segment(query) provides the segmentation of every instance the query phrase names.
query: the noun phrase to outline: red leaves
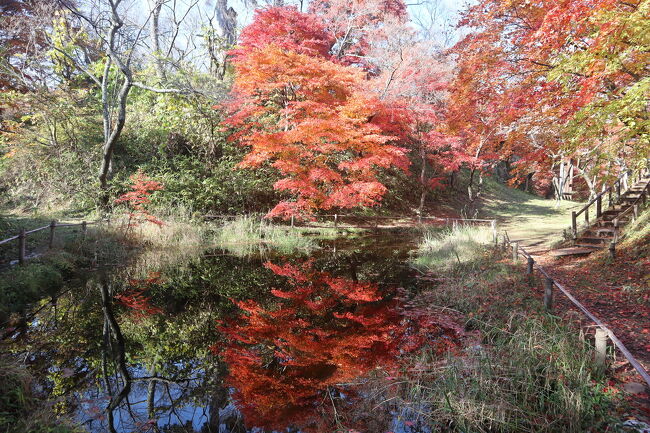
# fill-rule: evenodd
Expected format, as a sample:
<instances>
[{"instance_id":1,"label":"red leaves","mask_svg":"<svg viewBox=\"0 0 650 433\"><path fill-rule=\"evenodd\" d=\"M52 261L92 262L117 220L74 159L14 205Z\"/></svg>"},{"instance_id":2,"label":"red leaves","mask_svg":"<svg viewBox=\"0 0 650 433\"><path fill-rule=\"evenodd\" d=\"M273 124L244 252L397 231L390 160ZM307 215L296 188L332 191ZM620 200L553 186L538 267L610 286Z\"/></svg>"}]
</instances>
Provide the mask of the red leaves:
<instances>
[{"instance_id":1,"label":"red leaves","mask_svg":"<svg viewBox=\"0 0 650 433\"><path fill-rule=\"evenodd\" d=\"M273 7L256 10L252 23L244 28L240 37L240 49L232 51L235 56L249 55L253 49L263 49L268 45L272 44L284 50L312 56L328 57L330 49L334 43L334 38L326 31L324 23L316 15L301 13L296 7L288 6L286 7Z\"/></svg>"},{"instance_id":2,"label":"red leaves","mask_svg":"<svg viewBox=\"0 0 650 433\"><path fill-rule=\"evenodd\" d=\"M161 190L164 188L161 183L150 179L143 173L139 171L134 175L130 176L132 190L122 195L115 200L115 204L124 203L133 211L128 213L129 218L128 227L137 226L139 222L147 221L157 225L162 226L164 223L156 218L148 212L146 208L150 201L150 195L155 191Z\"/></svg>"},{"instance_id":3,"label":"red leaves","mask_svg":"<svg viewBox=\"0 0 650 433\"><path fill-rule=\"evenodd\" d=\"M409 163L404 149L395 145L396 137L373 121L374 116L386 109L380 100L363 90L364 76L361 70L332 61L326 54L334 40L315 15L299 13L295 8L271 8L257 13L255 20L245 31L233 62L237 73L234 89L233 113L224 123L239 130L237 138L251 149L239 167L255 168L269 162L285 177L274 185L276 189L286 191L295 196L294 200L280 203L267 215L287 218L293 215L306 217L317 209L346 208L378 205L386 191L377 178L378 170L394 168L406 169Z\"/></svg>"},{"instance_id":4,"label":"red leaves","mask_svg":"<svg viewBox=\"0 0 650 433\"><path fill-rule=\"evenodd\" d=\"M115 295L114 298L124 306L131 309L134 319L140 320L148 316L159 314L163 312L163 310L150 304L151 298L145 294L149 289L151 285L158 283L160 280L160 275L157 273L151 273L147 279L139 280L130 280L129 283L134 288Z\"/></svg>"},{"instance_id":5,"label":"red leaves","mask_svg":"<svg viewBox=\"0 0 650 433\"><path fill-rule=\"evenodd\" d=\"M243 310L241 315L218 327L226 337L225 346L215 344L213 351L219 349L230 370L225 382L235 389L234 399L249 427L262 427L272 430L282 430L291 425L305 431L331 431L324 427L318 430L318 412L329 410L330 406L320 404L327 391L336 393L336 388L380 366L389 370L398 369L401 353L416 350L426 342L435 350L443 352L452 346L458 328L438 317L402 310L398 301L386 296L376 284L339 277L315 269L313 260L297 264L286 263L279 265L269 262L264 265L275 274L286 278L286 285L281 289L272 289L271 294L276 298L264 305L251 300L236 303ZM354 391L346 388L344 392L351 399Z\"/></svg>"}]
</instances>

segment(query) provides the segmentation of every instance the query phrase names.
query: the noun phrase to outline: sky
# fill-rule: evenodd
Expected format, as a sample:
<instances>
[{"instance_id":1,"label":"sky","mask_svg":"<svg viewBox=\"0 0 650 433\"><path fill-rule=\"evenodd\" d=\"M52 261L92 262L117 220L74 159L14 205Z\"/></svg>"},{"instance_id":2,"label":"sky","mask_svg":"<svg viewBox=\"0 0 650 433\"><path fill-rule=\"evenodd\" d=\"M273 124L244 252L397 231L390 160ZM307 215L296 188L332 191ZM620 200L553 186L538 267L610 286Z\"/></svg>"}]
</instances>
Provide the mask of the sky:
<instances>
[{"instance_id":1,"label":"sky","mask_svg":"<svg viewBox=\"0 0 650 433\"><path fill-rule=\"evenodd\" d=\"M459 14L468 4L477 0L405 0L408 6L408 10L415 28L427 35L424 36L443 47L448 47L454 44L459 38L459 33L455 26L458 20ZM228 0L228 5L234 8L238 15L238 27L243 27L252 21L253 15L255 9L253 0ZM205 12L212 11L217 0L199 0L199 6ZM133 6L143 12L142 16L146 16L145 11L149 10L148 0L134 0ZM258 7L262 7L268 4L269 0L256 0ZM194 0L178 0L179 5L193 4ZM300 0L285 0L285 4L300 4ZM303 0L305 10L310 0ZM183 6L179 9L181 16ZM190 29L195 27L190 23Z\"/></svg>"}]
</instances>

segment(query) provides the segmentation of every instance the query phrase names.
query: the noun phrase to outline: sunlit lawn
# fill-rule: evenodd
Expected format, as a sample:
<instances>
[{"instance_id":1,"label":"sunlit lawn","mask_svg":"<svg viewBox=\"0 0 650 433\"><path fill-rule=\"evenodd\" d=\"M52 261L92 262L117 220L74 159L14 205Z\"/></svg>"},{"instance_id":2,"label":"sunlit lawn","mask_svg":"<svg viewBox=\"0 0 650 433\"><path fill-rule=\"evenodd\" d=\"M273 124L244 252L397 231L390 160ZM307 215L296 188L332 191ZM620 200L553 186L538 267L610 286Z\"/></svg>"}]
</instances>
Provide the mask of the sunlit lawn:
<instances>
[{"instance_id":1,"label":"sunlit lawn","mask_svg":"<svg viewBox=\"0 0 650 433\"><path fill-rule=\"evenodd\" d=\"M582 203L567 201L563 201L558 204L554 199L548 200L517 190L511 189L495 182L487 182L484 193L482 213L484 218L497 218L500 233L505 230L511 240L520 241L526 246L547 247L563 239L563 231L569 229L571 225L571 211L580 209Z\"/></svg>"}]
</instances>

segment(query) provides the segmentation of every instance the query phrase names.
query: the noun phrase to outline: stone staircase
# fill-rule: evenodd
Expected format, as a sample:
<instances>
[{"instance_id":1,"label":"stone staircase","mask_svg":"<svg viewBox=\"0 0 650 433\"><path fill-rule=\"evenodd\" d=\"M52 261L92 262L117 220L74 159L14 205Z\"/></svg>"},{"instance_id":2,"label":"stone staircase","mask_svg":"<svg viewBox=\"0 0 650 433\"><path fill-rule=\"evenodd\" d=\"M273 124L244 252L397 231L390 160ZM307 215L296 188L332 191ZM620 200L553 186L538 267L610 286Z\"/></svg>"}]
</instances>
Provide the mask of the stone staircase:
<instances>
[{"instance_id":1,"label":"stone staircase","mask_svg":"<svg viewBox=\"0 0 650 433\"><path fill-rule=\"evenodd\" d=\"M587 255L603 248L607 248L616 243L623 227L638 217L639 210L650 201L650 173L646 170L639 174L633 186L622 192L622 178L609 188L600 194L578 212L573 212L572 219L572 228L574 235L574 246L551 251L552 256ZM586 228L578 232L577 218L581 213L585 215ZM596 220L589 221L589 209L593 204L596 208ZM609 209L601 211L604 199L609 193ZM614 200L613 195L618 197Z\"/></svg>"}]
</instances>

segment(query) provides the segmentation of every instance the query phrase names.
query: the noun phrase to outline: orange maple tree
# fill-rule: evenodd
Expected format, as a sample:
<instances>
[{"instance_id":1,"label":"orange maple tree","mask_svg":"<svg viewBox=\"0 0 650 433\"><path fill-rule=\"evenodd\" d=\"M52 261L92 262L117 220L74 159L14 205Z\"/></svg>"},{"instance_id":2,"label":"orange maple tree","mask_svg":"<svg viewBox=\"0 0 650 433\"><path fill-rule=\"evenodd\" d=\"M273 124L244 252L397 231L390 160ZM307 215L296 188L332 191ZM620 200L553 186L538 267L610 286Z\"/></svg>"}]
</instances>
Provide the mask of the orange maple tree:
<instances>
[{"instance_id":1,"label":"orange maple tree","mask_svg":"<svg viewBox=\"0 0 650 433\"><path fill-rule=\"evenodd\" d=\"M398 138L387 133L375 120L375 116L385 108L381 100L364 89L365 72L338 62L329 55L334 40L316 16L299 12L294 7L264 9L257 12L254 23L243 32L241 47L233 52L236 77L233 91L232 114L225 123L238 130L232 137L251 149L239 166L253 168L269 163L285 176L274 185L276 189L290 193L295 199L282 201L267 215L287 217L294 215L307 217L317 209L348 208L378 205L387 189L377 178L379 170L394 168L407 170L409 162L404 149L397 144Z\"/></svg>"}]
</instances>

